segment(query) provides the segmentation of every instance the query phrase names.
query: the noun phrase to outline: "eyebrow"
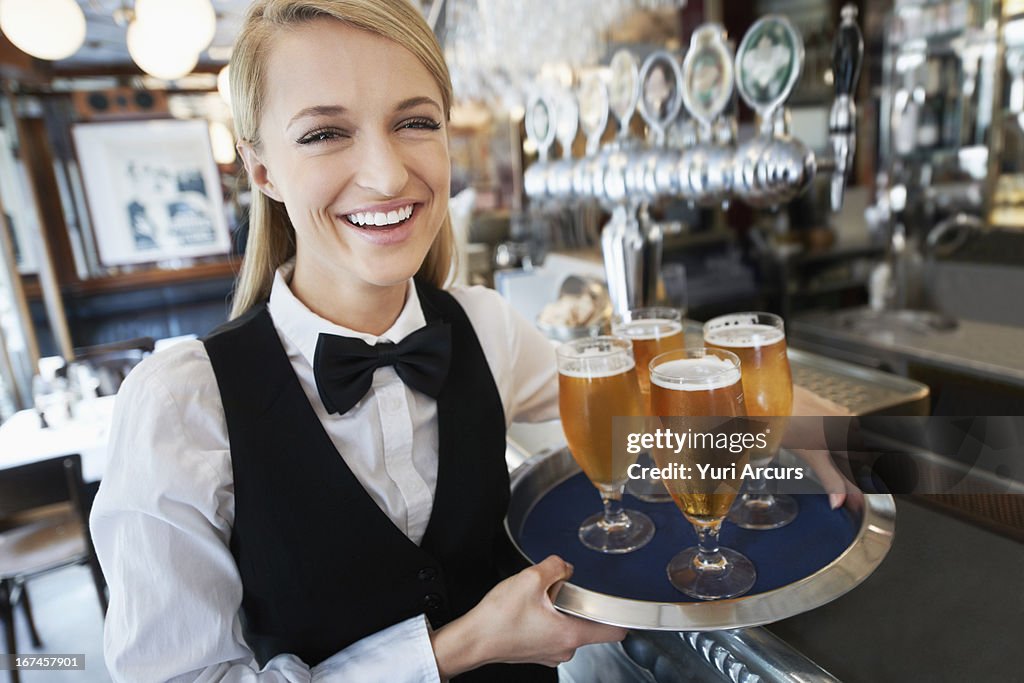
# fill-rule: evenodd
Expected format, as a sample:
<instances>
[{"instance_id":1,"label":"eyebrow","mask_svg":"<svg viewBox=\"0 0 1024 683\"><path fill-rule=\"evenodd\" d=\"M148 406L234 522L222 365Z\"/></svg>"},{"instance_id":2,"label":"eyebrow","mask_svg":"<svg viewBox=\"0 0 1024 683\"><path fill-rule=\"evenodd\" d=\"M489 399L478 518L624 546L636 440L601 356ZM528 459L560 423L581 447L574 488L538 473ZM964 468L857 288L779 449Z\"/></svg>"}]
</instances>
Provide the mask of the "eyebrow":
<instances>
[{"instance_id":1,"label":"eyebrow","mask_svg":"<svg viewBox=\"0 0 1024 683\"><path fill-rule=\"evenodd\" d=\"M338 105L315 105L317 106L306 107L295 114L289 121L289 126L298 120L306 117L329 116L336 116L344 114L347 110L345 107ZM425 96L418 96L403 100L396 106L395 111L400 112L408 110L424 104L431 105L441 111L441 106L432 98Z\"/></svg>"}]
</instances>

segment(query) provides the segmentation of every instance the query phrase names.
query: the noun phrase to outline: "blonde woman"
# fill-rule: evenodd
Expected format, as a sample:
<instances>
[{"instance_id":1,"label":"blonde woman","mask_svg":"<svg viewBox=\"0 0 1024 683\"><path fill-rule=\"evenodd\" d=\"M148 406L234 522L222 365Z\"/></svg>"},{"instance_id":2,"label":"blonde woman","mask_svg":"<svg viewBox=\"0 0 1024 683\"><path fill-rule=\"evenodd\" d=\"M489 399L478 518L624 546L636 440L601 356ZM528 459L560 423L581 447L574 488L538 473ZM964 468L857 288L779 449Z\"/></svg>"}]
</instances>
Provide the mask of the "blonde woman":
<instances>
[{"instance_id":1,"label":"blonde woman","mask_svg":"<svg viewBox=\"0 0 1024 683\"><path fill-rule=\"evenodd\" d=\"M442 289L452 263L447 122L452 98L448 73L433 34L407 0L262 0L251 7L232 57L232 95L240 151L254 191L247 253L234 300L233 321L205 338L153 356L133 371L119 394L110 459L91 520L95 543L112 592L104 639L108 668L117 681L318 681L555 680L554 667L582 644L620 640L625 631L564 616L554 610L549 597L573 570L557 556L524 570L501 528L509 497L503 438L509 422L557 417L557 387L553 351L543 338L489 289Z\"/></svg>"}]
</instances>

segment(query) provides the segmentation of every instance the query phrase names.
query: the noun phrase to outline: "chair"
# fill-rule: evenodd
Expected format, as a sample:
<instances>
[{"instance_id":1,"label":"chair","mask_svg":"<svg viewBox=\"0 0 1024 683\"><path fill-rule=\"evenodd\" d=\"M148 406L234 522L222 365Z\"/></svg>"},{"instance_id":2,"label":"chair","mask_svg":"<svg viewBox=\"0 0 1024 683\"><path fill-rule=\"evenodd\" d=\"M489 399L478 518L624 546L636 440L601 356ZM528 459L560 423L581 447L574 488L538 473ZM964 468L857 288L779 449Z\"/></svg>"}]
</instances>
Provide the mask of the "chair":
<instances>
[{"instance_id":1,"label":"chair","mask_svg":"<svg viewBox=\"0 0 1024 683\"><path fill-rule=\"evenodd\" d=\"M74 362L84 363L91 367L99 382L98 396L114 395L131 369L155 349L155 340L151 337L140 337L123 341L78 348L74 349Z\"/></svg>"},{"instance_id":2,"label":"chair","mask_svg":"<svg viewBox=\"0 0 1024 683\"><path fill-rule=\"evenodd\" d=\"M20 607L26 615L33 646L39 649L42 645L32 614L27 585L30 579L54 570L77 564L86 564L90 567L102 611L105 615L107 604L106 587L88 534L87 515L96 488L85 484L82 478L80 455L72 454L0 471L0 519L7 530L0 532L0 622L6 633L6 652L17 653L14 623L14 610ZM18 671L11 671L11 683L19 683Z\"/></svg>"}]
</instances>

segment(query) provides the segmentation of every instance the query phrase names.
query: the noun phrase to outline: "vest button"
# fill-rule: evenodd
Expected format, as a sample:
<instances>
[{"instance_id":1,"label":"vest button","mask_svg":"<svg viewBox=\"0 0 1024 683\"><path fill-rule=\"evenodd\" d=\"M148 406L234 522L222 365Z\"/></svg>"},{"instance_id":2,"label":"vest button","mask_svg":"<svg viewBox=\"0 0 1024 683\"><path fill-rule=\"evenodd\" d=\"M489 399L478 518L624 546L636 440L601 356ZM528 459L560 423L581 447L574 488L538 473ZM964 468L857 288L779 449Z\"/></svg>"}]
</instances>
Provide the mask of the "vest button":
<instances>
[{"instance_id":1,"label":"vest button","mask_svg":"<svg viewBox=\"0 0 1024 683\"><path fill-rule=\"evenodd\" d=\"M427 567L422 569L418 572L417 577L420 581L425 582L429 582L435 580L437 576L437 571L432 567Z\"/></svg>"},{"instance_id":2,"label":"vest button","mask_svg":"<svg viewBox=\"0 0 1024 683\"><path fill-rule=\"evenodd\" d=\"M439 594L433 593L429 593L424 598L423 603L425 610L432 611L441 608L443 604L443 599Z\"/></svg>"}]
</instances>

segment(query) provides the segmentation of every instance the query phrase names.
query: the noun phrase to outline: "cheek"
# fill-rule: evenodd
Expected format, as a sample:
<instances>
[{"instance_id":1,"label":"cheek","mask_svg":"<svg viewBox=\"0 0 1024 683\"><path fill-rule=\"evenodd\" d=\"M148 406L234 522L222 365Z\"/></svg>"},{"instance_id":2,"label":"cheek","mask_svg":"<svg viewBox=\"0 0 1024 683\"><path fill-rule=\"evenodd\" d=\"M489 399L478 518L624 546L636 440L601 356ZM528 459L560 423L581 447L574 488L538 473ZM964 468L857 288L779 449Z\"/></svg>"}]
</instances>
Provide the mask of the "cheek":
<instances>
[{"instance_id":1,"label":"cheek","mask_svg":"<svg viewBox=\"0 0 1024 683\"><path fill-rule=\"evenodd\" d=\"M315 211L329 206L337 195L338 181L336 169L329 170L317 164L306 164L290 169L287 175L285 198L286 204L294 204L296 209L304 211Z\"/></svg>"},{"instance_id":2,"label":"cheek","mask_svg":"<svg viewBox=\"0 0 1024 683\"><path fill-rule=\"evenodd\" d=\"M413 156L412 162L416 173L426 181L435 192L442 193L447 196L450 185L451 167L449 152L447 144L438 142L429 149L422 150Z\"/></svg>"}]
</instances>

